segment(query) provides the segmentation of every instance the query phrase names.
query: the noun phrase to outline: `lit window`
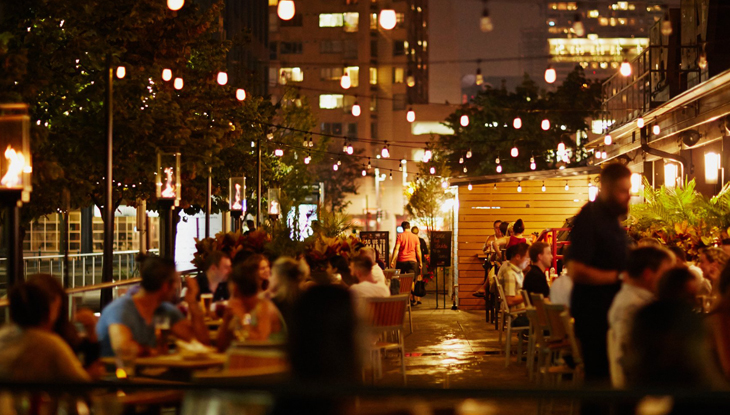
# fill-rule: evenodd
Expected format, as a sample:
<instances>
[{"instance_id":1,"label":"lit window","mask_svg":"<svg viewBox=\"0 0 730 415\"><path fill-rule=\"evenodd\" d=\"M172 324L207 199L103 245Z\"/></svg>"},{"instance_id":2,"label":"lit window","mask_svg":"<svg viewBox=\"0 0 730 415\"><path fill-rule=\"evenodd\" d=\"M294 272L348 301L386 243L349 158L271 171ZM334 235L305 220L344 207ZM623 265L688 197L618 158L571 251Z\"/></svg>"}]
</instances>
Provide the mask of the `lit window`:
<instances>
[{"instance_id":1,"label":"lit window","mask_svg":"<svg viewBox=\"0 0 730 415\"><path fill-rule=\"evenodd\" d=\"M608 68L608 63L606 62L601 62L600 65L601 68L604 69Z\"/></svg>"},{"instance_id":2,"label":"lit window","mask_svg":"<svg viewBox=\"0 0 730 415\"><path fill-rule=\"evenodd\" d=\"M372 13L371 15L370 13L370 29L373 30L377 30L378 28L378 17L376 13Z\"/></svg>"},{"instance_id":3,"label":"lit window","mask_svg":"<svg viewBox=\"0 0 730 415\"><path fill-rule=\"evenodd\" d=\"M269 7L270 6L277 6L278 4L278 0L268 0Z\"/></svg>"},{"instance_id":4,"label":"lit window","mask_svg":"<svg viewBox=\"0 0 730 415\"><path fill-rule=\"evenodd\" d=\"M341 13L332 13L328 14L319 14L319 27L344 27L344 15Z\"/></svg>"},{"instance_id":5,"label":"lit window","mask_svg":"<svg viewBox=\"0 0 730 415\"><path fill-rule=\"evenodd\" d=\"M345 69L347 74L349 75L351 83L351 87L358 87L359 85L359 67L357 66L353 66L351 67L346 67Z\"/></svg>"},{"instance_id":6,"label":"lit window","mask_svg":"<svg viewBox=\"0 0 730 415\"><path fill-rule=\"evenodd\" d=\"M404 69L399 67L395 67L394 69L393 67L393 83L395 84L404 82Z\"/></svg>"},{"instance_id":7,"label":"lit window","mask_svg":"<svg viewBox=\"0 0 730 415\"><path fill-rule=\"evenodd\" d=\"M359 27L359 13L355 12L350 12L348 13L343 13L344 19L344 27L346 32L357 32Z\"/></svg>"},{"instance_id":8,"label":"lit window","mask_svg":"<svg viewBox=\"0 0 730 415\"><path fill-rule=\"evenodd\" d=\"M319 96L319 109L332 109L343 108L344 104L344 96L341 94L324 94Z\"/></svg>"},{"instance_id":9,"label":"lit window","mask_svg":"<svg viewBox=\"0 0 730 415\"><path fill-rule=\"evenodd\" d=\"M377 85L378 74L377 73L377 68L373 67L370 67L369 70L369 83L372 85Z\"/></svg>"},{"instance_id":10,"label":"lit window","mask_svg":"<svg viewBox=\"0 0 730 415\"><path fill-rule=\"evenodd\" d=\"M291 68L280 68L279 73L279 78L281 85L289 82L303 82L303 71L298 67L293 67Z\"/></svg>"},{"instance_id":11,"label":"lit window","mask_svg":"<svg viewBox=\"0 0 730 415\"><path fill-rule=\"evenodd\" d=\"M628 10L628 2L624 1L619 1L617 5L620 10Z\"/></svg>"},{"instance_id":12,"label":"lit window","mask_svg":"<svg viewBox=\"0 0 730 415\"><path fill-rule=\"evenodd\" d=\"M609 22L608 23L608 18L604 17L600 17L602 18L599 18L599 25L603 26L607 26Z\"/></svg>"},{"instance_id":13,"label":"lit window","mask_svg":"<svg viewBox=\"0 0 730 415\"><path fill-rule=\"evenodd\" d=\"M321 68L320 70L321 80L326 81L338 81L339 83L341 76L342 78L343 69L339 67L330 67L328 68Z\"/></svg>"},{"instance_id":14,"label":"lit window","mask_svg":"<svg viewBox=\"0 0 730 415\"><path fill-rule=\"evenodd\" d=\"M577 3L573 2L571 3L567 3L566 5L566 9L569 10L577 10Z\"/></svg>"},{"instance_id":15,"label":"lit window","mask_svg":"<svg viewBox=\"0 0 730 415\"><path fill-rule=\"evenodd\" d=\"M597 10L590 10L588 13L588 17L591 18L598 18L599 16L599 11Z\"/></svg>"},{"instance_id":16,"label":"lit window","mask_svg":"<svg viewBox=\"0 0 730 415\"><path fill-rule=\"evenodd\" d=\"M612 17L609 22L610 24L610 26L616 26L617 24L617 19Z\"/></svg>"},{"instance_id":17,"label":"lit window","mask_svg":"<svg viewBox=\"0 0 730 415\"><path fill-rule=\"evenodd\" d=\"M636 9L636 6L633 4L629 4L629 10L633 10L632 11Z\"/></svg>"},{"instance_id":18,"label":"lit window","mask_svg":"<svg viewBox=\"0 0 730 415\"><path fill-rule=\"evenodd\" d=\"M621 25L626 25L627 23L627 19L625 18L618 18L618 23Z\"/></svg>"}]
</instances>

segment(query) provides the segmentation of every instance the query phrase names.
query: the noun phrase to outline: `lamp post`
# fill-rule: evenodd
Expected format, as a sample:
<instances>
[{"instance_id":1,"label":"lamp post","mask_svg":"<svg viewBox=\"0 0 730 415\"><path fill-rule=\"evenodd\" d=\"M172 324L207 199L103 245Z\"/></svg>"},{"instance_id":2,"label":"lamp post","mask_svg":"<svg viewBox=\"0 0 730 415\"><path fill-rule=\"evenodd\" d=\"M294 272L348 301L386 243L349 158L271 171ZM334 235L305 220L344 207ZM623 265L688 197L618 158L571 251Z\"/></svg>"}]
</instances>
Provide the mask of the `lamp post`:
<instances>
[{"instance_id":1,"label":"lamp post","mask_svg":"<svg viewBox=\"0 0 730 415\"><path fill-rule=\"evenodd\" d=\"M242 228L241 219L242 215L246 210L246 177L238 176L229 178L229 208L230 214L234 221L234 231L239 232Z\"/></svg>"},{"instance_id":2,"label":"lamp post","mask_svg":"<svg viewBox=\"0 0 730 415\"><path fill-rule=\"evenodd\" d=\"M163 225L161 243L161 253L163 257L175 260L175 231L174 208L179 205L181 193L180 170L180 153L176 151L166 152L158 151L157 158L156 187L156 193L160 209L160 213L161 221Z\"/></svg>"},{"instance_id":3,"label":"lamp post","mask_svg":"<svg viewBox=\"0 0 730 415\"><path fill-rule=\"evenodd\" d=\"M32 188L31 176L32 170L32 164L29 139L30 121L27 104L1 104L0 109L0 150L3 154L0 158L0 203L5 209L5 242L7 249L7 276L6 285L9 290L18 280L23 280L23 256L22 241L20 231L20 213L19 209L23 202L28 202Z\"/></svg>"}]
</instances>

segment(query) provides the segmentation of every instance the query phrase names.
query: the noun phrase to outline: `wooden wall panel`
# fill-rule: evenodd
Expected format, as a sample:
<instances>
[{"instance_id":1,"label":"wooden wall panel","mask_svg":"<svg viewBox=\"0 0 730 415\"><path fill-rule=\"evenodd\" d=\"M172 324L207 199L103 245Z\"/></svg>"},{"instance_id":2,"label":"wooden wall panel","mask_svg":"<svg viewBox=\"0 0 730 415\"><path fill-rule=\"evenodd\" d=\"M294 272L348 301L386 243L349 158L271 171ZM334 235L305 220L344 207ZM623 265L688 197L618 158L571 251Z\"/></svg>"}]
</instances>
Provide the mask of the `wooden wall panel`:
<instances>
[{"instance_id":1,"label":"wooden wall panel","mask_svg":"<svg viewBox=\"0 0 730 415\"><path fill-rule=\"evenodd\" d=\"M573 217L588 200L589 182L596 183L596 175L589 176L575 176L568 179L558 178L544 180L546 191L542 192L543 181L521 181L522 192L517 192L518 182L506 182L494 184L474 185L470 192L466 186L459 187L458 235L459 307L466 309L484 308L485 301L472 296L483 280L484 272L481 262L476 256L482 253L483 242L492 234L492 224L496 220L513 222L521 218L525 223L526 233L540 232L545 229L561 227L567 218ZM566 181L570 190L565 190Z\"/></svg>"}]
</instances>

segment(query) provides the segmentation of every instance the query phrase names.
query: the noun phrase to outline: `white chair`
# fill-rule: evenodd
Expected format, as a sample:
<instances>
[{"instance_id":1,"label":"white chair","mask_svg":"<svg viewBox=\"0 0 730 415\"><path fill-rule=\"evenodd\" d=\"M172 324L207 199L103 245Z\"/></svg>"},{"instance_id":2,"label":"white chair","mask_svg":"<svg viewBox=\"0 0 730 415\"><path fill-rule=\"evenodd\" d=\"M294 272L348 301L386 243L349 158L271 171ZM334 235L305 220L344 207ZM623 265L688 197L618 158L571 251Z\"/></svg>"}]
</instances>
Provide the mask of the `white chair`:
<instances>
[{"instance_id":1,"label":"white chair","mask_svg":"<svg viewBox=\"0 0 730 415\"><path fill-rule=\"evenodd\" d=\"M625 378L623 369L619 362L619 356L621 355L620 346L614 330L615 329L609 328L607 335L607 346L609 365L612 386L615 388L620 389L625 386Z\"/></svg>"},{"instance_id":2,"label":"white chair","mask_svg":"<svg viewBox=\"0 0 730 415\"><path fill-rule=\"evenodd\" d=\"M511 338L513 332L519 334L529 330L529 326L512 327L512 321L521 315L525 314L525 309L515 311L511 311L506 299L506 298L502 285L497 281L497 287L500 298L500 312L502 316L499 332L499 340L501 345L502 333L506 324L507 330L504 352L505 352L505 367L508 367L510 362L511 348ZM522 350L522 340L518 337L518 362L520 358Z\"/></svg>"},{"instance_id":3,"label":"white chair","mask_svg":"<svg viewBox=\"0 0 730 415\"><path fill-rule=\"evenodd\" d=\"M375 380L376 368L381 369L380 352L393 349L398 350L401 356L401 368L404 385L406 384L406 372L404 338L405 314L409 300L409 295L403 294L401 295L379 298L371 298L367 299L367 321L372 334L380 336L381 340L385 335L396 332L397 342L378 341L370 346L370 353L373 370L373 384ZM379 356L376 362L374 356Z\"/></svg>"},{"instance_id":4,"label":"white chair","mask_svg":"<svg viewBox=\"0 0 730 415\"><path fill-rule=\"evenodd\" d=\"M399 280L399 295L405 294L410 296L412 289L413 282L415 278L415 273L409 273L393 276L393 279ZM409 333L413 333L412 322L412 309L410 301L408 301L407 306L408 315L409 319Z\"/></svg>"}]
</instances>

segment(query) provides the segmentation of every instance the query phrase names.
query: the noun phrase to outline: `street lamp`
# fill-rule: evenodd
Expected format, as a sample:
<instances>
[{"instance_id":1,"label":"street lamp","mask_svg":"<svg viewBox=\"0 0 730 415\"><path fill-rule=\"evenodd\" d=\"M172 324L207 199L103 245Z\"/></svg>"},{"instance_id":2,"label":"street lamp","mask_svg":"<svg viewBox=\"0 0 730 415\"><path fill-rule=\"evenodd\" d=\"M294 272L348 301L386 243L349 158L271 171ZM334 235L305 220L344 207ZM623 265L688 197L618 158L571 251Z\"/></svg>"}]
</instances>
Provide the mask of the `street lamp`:
<instances>
[{"instance_id":1,"label":"street lamp","mask_svg":"<svg viewBox=\"0 0 730 415\"><path fill-rule=\"evenodd\" d=\"M174 259L174 239L175 235L174 228L173 211L174 207L179 205L181 194L180 169L180 153L176 151L158 151L157 156L156 187L156 194L160 208L160 215L163 220L164 226L164 231L161 250L163 257Z\"/></svg>"},{"instance_id":2,"label":"street lamp","mask_svg":"<svg viewBox=\"0 0 730 415\"><path fill-rule=\"evenodd\" d=\"M239 176L229 178L229 209L231 217L234 219L234 231L241 231L241 223L240 219L243 213L246 209L246 190L245 177Z\"/></svg>"},{"instance_id":3,"label":"street lamp","mask_svg":"<svg viewBox=\"0 0 730 415\"><path fill-rule=\"evenodd\" d=\"M6 282L8 289L18 280L23 279L23 258L22 241L20 233L20 213L19 208L22 202L28 202L32 188L31 176L32 168L29 139L30 121L27 104L0 104L0 150L5 151L0 159L0 202L5 208L5 243L7 247L7 277Z\"/></svg>"}]
</instances>

